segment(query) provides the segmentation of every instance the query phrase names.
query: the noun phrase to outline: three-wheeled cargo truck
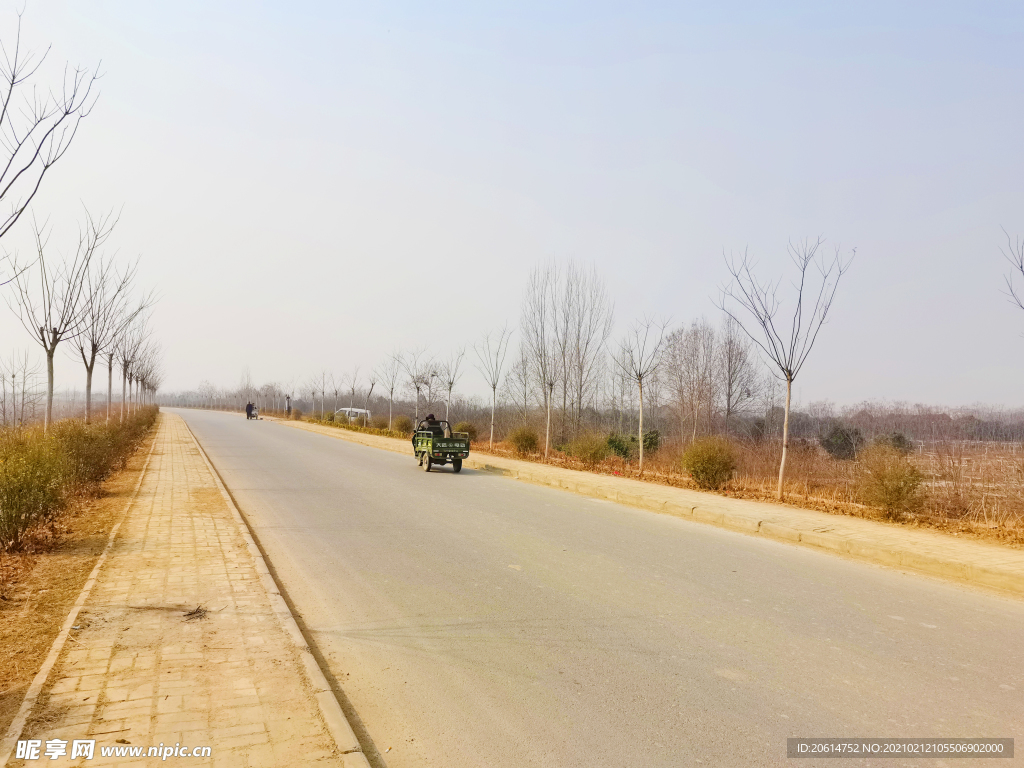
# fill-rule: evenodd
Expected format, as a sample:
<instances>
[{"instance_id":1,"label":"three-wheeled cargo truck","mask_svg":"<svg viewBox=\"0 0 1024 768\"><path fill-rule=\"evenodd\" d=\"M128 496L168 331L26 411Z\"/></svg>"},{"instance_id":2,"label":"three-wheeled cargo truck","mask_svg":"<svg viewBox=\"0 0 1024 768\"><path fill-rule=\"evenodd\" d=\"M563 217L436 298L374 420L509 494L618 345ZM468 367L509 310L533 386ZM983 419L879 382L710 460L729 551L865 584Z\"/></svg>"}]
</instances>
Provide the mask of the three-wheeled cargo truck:
<instances>
[{"instance_id":1,"label":"three-wheeled cargo truck","mask_svg":"<svg viewBox=\"0 0 1024 768\"><path fill-rule=\"evenodd\" d=\"M462 461L469 455L470 441L468 433L453 432L449 423L443 420L436 420L428 417L420 422L412 437L414 452L419 461L420 466L429 472L433 466L443 466L450 463L457 474L462 468Z\"/></svg>"}]
</instances>

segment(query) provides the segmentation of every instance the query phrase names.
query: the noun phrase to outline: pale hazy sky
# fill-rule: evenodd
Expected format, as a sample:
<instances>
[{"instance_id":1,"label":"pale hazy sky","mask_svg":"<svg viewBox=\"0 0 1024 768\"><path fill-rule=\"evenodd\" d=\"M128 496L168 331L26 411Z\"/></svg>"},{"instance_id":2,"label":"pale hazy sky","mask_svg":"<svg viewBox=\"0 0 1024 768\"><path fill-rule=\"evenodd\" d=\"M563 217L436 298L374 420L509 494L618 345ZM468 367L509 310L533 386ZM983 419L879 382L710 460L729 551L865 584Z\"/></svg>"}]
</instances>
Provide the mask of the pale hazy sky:
<instances>
[{"instance_id":1,"label":"pale hazy sky","mask_svg":"<svg viewBox=\"0 0 1024 768\"><path fill-rule=\"evenodd\" d=\"M712 300L725 276L721 252L751 249L768 275L784 268L786 239L820 235L859 253L797 389L802 401L888 398L931 403L1024 405L1024 314L1004 301L1001 226L1023 234L1024 3L735 3L545 2L531 3L160 3L29 0L25 36L35 45L53 42L53 61L103 62L102 98L35 204L58 227L73 223L77 206L124 209L114 242L124 256L142 254L142 280L163 295L153 322L165 350L166 390L194 387L201 379L234 386L246 365L258 382L300 380L319 369L368 368L396 347L426 346L442 354L517 316L527 274L540 261L571 258L596 265L615 298L620 329L640 314L718 318ZM0 322L4 350L30 342L5 309ZM0 0L0 35L11 33L16 4ZM65 359L57 386L73 386L83 374ZM29 228L25 219L5 247L23 246ZM484 389L471 369L465 389Z\"/></svg>"}]
</instances>

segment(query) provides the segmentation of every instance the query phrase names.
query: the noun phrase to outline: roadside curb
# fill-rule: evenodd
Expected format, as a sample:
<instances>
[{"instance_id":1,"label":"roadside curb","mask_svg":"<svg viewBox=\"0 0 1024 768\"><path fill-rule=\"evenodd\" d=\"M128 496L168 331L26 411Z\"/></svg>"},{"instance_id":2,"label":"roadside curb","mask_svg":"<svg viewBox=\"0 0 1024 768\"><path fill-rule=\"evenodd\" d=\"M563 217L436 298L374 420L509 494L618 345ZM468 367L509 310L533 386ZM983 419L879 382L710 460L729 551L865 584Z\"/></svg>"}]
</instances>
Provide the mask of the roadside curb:
<instances>
[{"instance_id":1,"label":"roadside curb","mask_svg":"<svg viewBox=\"0 0 1024 768\"><path fill-rule=\"evenodd\" d=\"M370 768L361 746L330 685L315 658L292 613L283 597L279 586L274 578L246 520L238 508L223 482L219 474L185 419L182 420L199 453L209 469L220 492L239 527L240 532L254 561L261 583L271 603L271 607L302 659L304 670L323 720L338 750L344 768Z\"/></svg>"},{"instance_id":2,"label":"roadside curb","mask_svg":"<svg viewBox=\"0 0 1024 768\"><path fill-rule=\"evenodd\" d=\"M652 485L653 496L638 489L614 487L618 479L577 470L523 463L522 467L503 466L490 456L476 458L471 454L464 462L464 466L497 474L517 480L650 511L659 512L737 532L841 555L858 561L911 571L971 586L994 590L1016 597L1024 597L1024 551L991 547L992 561L986 562L966 550L973 542L950 540L946 544L960 547L965 551L962 559L917 550L909 543L883 542L882 537L859 533L837 534L826 529L848 521L841 517L811 510L797 510L779 505L779 514L821 515L822 525L807 529L797 528L755 513L734 512L714 508L732 501L725 497L711 496L708 506L656 497L671 487ZM365 446L410 455L412 450L404 441L334 428L272 418L289 426ZM709 495L687 490L687 495Z\"/></svg>"},{"instance_id":3,"label":"roadside curb","mask_svg":"<svg viewBox=\"0 0 1024 768\"><path fill-rule=\"evenodd\" d=\"M154 423L150 448L136 484L121 516L111 530L106 544L53 643L45 660L26 693L25 697L0 746L0 765L7 765L27 722L29 716L34 708L50 674L61 654L80 613L94 586L121 527L135 503L144 480L156 445L156 423Z\"/></svg>"},{"instance_id":4,"label":"roadside curb","mask_svg":"<svg viewBox=\"0 0 1024 768\"><path fill-rule=\"evenodd\" d=\"M1024 597L1024 571L936 557L901 547L889 547L872 542L822 531L806 531L756 517L646 498L641 495L608 490L598 485L588 486L582 482L574 487L544 474L499 467L480 460L466 460L469 466L533 484L556 488L637 508L664 513L734 531L839 554L864 562L915 571L949 580L996 590Z\"/></svg>"}]
</instances>

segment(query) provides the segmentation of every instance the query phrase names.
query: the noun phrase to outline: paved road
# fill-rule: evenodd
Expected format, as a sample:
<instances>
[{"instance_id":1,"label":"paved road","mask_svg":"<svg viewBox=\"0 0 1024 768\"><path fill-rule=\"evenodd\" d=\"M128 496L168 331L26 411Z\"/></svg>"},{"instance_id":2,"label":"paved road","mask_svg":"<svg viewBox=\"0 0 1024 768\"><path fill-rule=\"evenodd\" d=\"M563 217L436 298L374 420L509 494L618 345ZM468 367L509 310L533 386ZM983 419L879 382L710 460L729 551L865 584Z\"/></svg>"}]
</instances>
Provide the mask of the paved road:
<instances>
[{"instance_id":1,"label":"paved road","mask_svg":"<svg viewBox=\"0 0 1024 768\"><path fill-rule=\"evenodd\" d=\"M181 410L248 518L296 609L381 755L376 765L505 768L579 766L783 765L789 736L980 736L1024 738L1024 603L669 517L471 471L424 473L407 457L268 422L248 422L236 415Z\"/></svg>"}]
</instances>

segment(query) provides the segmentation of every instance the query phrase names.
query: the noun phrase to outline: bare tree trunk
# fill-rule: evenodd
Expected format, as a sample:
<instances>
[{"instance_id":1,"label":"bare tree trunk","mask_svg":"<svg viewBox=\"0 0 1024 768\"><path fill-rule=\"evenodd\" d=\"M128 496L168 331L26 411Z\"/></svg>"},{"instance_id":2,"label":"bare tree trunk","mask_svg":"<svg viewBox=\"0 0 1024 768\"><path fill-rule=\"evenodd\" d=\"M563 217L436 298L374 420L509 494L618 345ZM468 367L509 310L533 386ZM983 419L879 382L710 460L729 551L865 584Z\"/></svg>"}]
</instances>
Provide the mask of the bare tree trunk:
<instances>
[{"instance_id":1,"label":"bare tree trunk","mask_svg":"<svg viewBox=\"0 0 1024 768\"><path fill-rule=\"evenodd\" d=\"M125 373L123 369L122 374L122 396L120 406L120 421L124 422L125 414L126 386L127 378Z\"/></svg>"},{"instance_id":2,"label":"bare tree trunk","mask_svg":"<svg viewBox=\"0 0 1024 768\"><path fill-rule=\"evenodd\" d=\"M44 421L44 433L47 431L52 421L52 413L54 382L54 358L55 348L49 348L46 350L47 358L47 402Z\"/></svg>"},{"instance_id":3,"label":"bare tree trunk","mask_svg":"<svg viewBox=\"0 0 1024 768\"><path fill-rule=\"evenodd\" d=\"M113 356L111 352L108 356L108 385L107 408L106 420L109 424L112 404L112 360Z\"/></svg>"},{"instance_id":4,"label":"bare tree trunk","mask_svg":"<svg viewBox=\"0 0 1024 768\"><path fill-rule=\"evenodd\" d=\"M787 377L787 385L783 437L783 446L779 472L777 492L777 498L781 501L784 497L784 475L788 448L792 379Z\"/></svg>"},{"instance_id":5,"label":"bare tree trunk","mask_svg":"<svg viewBox=\"0 0 1024 768\"><path fill-rule=\"evenodd\" d=\"M639 472L642 477L643 470L643 451L644 447L643 442L643 384L641 380L638 385L639 391L639 412L638 429L639 451Z\"/></svg>"},{"instance_id":6,"label":"bare tree trunk","mask_svg":"<svg viewBox=\"0 0 1024 768\"><path fill-rule=\"evenodd\" d=\"M393 411L393 392L389 399L389 418L388 427L389 431L392 429Z\"/></svg>"},{"instance_id":7,"label":"bare tree trunk","mask_svg":"<svg viewBox=\"0 0 1024 768\"><path fill-rule=\"evenodd\" d=\"M544 453L545 461L548 457L550 440L551 416L551 404L553 397L553 388L549 388L547 399L546 429L545 434L545 449Z\"/></svg>"},{"instance_id":8,"label":"bare tree trunk","mask_svg":"<svg viewBox=\"0 0 1024 768\"><path fill-rule=\"evenodd\" d=\"M86 367L87 372L86 387L85 416L85 420L87 424L91 423L91 395L93 374L95 363L95 359L93 359L92 364Z\"/></svg>"},{"instance_id":9,"label":"bare tree trunk","mask_svg":"<svg viewBox=\"0 0 1024 768\"><path fill-rule=\"evenodd\" d=\"M493 451L495 417L496 395L496 388L492 388L492 405L491 412L490 435L489 449Z\"/></svg>"}]
</instances>

